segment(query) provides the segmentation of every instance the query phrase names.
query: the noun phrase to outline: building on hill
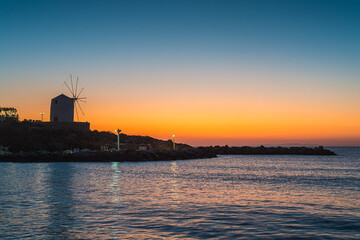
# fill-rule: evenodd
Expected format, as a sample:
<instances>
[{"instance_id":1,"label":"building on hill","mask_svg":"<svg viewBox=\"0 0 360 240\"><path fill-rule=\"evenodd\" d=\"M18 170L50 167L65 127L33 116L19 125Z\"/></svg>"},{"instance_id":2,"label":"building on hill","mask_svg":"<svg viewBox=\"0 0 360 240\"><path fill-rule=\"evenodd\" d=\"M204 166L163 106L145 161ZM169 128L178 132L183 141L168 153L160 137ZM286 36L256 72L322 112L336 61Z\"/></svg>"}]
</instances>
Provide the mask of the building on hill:
<instances>
[{"instance_id":1,"label":"building on hill","mask_svg":"<svg viewBox=\"0 0 360 240\"><path fill-rule=\"evenodd\" d=\"M43 126L54 129L68 129L84 131L90 131L90 123L86 122L74 122L74 114L75 104L76 98L71 98L63 94L61 94L51 100L50 118L50 122L43 122Z\"/></svg>"},{"instance_id":2,"label":"building on hill","mask_svg":"<svg viewBox=\"0 0 360 240\"><path fill-rule=\"evenodd\" d=\"M62 94L51 100L50 118L50 122L74 122L74 102L73 98L67 97L66 95Z\"/></svg>"}]
</instances>

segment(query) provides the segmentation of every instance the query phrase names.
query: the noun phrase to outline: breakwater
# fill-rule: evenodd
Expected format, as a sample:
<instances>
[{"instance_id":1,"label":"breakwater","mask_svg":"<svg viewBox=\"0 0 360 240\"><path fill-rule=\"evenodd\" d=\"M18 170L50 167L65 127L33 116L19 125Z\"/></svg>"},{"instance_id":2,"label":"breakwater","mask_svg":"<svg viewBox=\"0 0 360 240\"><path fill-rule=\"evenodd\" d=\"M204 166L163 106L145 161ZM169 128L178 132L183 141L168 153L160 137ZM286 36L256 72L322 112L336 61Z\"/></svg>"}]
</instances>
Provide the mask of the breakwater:
<instances>
[{"instance_id":1,"label":"breakwater","mask_svg":"<svg viewBox=\"0 0 360 240\"><path fill-rule=\"evenodd\" d=\"M313 148L307 147L263 147L265 146L253 147L246 146L240 147L218 146L212 146L208 147L198 147L199 150L220 155L335 155L337 154L321 146Z\"/></svg>"},{"instance_id":2,"label":"breakwater","mask_svg":"<svg viewBox=\"0 0 360 240\"><path fill-rule=\"evenodd\" d=\"M128 150L108 152L106 151L89 151L73 153L59 152L23 152L4 155L0 155L0 162L126 162L149 161L183 160L190 159L214 158L218 155L330 155L335 155L337 154L322 147L311 148L301 147L290 147L292 148L278 147L275 148L271 147L267 148L262 146L258 147L231 147L225 146L223 147L202 147L171 151L147 151Z\"/></svg>"},{"instance_id":3,"label":"breakwater","mask_svg":"<svg viewBox=\"0 0 360 240\"><path fill-rule=\"evenodd\" d=\"M178 160L195 159L210 158L218 156L214 153L209 152L199 149L194 148L180 151L143 151L129 150L108 152L104 151L93 151L73 153L54 152L46 153L37 152L17 153L9 155L0 156L0 162L123 162L152 161Z\"/></svg>"}]
</instances>

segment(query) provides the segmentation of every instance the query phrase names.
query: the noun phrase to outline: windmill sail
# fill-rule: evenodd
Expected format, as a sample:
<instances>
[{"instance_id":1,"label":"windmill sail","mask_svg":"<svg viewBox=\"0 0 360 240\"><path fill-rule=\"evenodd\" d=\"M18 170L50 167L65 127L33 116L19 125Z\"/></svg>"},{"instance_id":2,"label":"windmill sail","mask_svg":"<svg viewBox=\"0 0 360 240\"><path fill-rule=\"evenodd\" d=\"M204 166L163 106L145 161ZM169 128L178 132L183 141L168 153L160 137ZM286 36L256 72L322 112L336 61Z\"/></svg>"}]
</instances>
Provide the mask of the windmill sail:
<instances>
[{"instance_id":1,"label":"windmill sail","mask_svg":"<svg viewBox=\"0 0 360 240\"><path fill-rule=\"evenodd\" d=\"M78 87L79 79L77 76L76 80L75 87L74 89L74 84L72 79L72 75L70 75L70 79L71 89L70 87L66 82L66 81L64 82L67 88L70 92L72 96L73 103L73 107L72 111L76 114L77 121L79 122L79 113L78 108L83 116L85 115L80 103L86 103L86 97L82 97L82 95L84 88L82 88L78 93Z\"/></svg>"}]
</instances>

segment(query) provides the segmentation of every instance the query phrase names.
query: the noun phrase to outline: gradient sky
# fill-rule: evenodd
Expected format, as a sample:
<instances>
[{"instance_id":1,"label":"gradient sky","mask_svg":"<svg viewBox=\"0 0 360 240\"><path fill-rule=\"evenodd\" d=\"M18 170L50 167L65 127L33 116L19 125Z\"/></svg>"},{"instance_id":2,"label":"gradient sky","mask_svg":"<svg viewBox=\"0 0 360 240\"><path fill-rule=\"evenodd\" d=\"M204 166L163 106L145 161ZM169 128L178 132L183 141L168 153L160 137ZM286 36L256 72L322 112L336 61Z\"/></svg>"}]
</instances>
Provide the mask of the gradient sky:
<instances>
[{"instance_id":1,"label":"gradient sky","mask_svg":"<svg viewBox=\"0 0 360 240\"><path fill-rule=\"evenodd\" d=\"M49 120L50 100L62 92L68 94L63 82L69 80L69 74L79 76L81 86L85 88L87 103L83 106L86 114L81 120L90 122L92 129L111 131L119 127L126 134L147 135L167 140L175 133L178 141L194 145L224 144L235 145L286 144L360 145L360 1L297 1L293 0L281 1L202 0L182 1L178 0L116 1L8 1L0 0L0 106L12 106L18 109L21 119L40 119L40 112L45 112L44 120Z\"/></svg>"}]
</instances>

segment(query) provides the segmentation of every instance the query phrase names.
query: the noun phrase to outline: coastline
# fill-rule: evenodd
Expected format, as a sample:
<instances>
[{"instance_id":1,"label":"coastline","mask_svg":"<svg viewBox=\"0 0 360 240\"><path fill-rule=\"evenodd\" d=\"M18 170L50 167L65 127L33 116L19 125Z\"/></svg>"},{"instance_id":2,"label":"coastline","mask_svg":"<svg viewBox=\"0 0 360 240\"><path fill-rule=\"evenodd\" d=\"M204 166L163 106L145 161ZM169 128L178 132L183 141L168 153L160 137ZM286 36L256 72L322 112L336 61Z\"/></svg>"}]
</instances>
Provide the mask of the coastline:
<instances>
[{"instance_id":1,"label":"coastline","mask_svg":"<svg viewBox=\"0 0 360 240\"><path fill-rule=\"evenodd\" d=\"M271 147L267 148L262 146L258 147L230 147L226 146L222 147L217 146L215 147L209 146L211 147L204 147L192 148L181 150L156 151L146 150L125 150L109 152L110 151L86 151L73 153L61 152L23 152L0 155L0 162L20 162L24 163L39 162L128 162L151 161L162 161L181 160L194 159L215 158L219 155L321 155L332 156L337 154L320 146L315 148L297 147L292 147L288 148L284 147Z\"/></svg>"}]
</instances>

